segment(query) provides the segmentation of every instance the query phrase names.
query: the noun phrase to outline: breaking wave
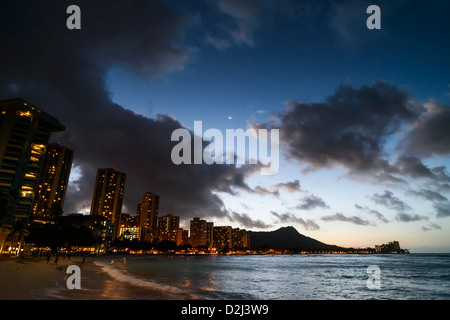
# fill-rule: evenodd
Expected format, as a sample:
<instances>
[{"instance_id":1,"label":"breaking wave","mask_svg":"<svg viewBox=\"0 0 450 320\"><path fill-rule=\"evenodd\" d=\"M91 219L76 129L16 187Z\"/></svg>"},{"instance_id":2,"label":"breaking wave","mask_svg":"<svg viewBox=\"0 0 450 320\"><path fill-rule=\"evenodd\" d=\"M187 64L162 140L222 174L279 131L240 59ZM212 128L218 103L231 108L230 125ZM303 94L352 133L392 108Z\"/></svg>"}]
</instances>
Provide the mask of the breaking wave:
<instances>
[{"instance_id":1,"label":"breaking wave","mask_svg":"<svg viewBox=\"0 0 450 320\"><path fill-rule=\"evenodd\" d=\"M106 273L111 277L118 281L134 286L147 289L158 291L167 294L167 293L171 294L188 296L192 299L198 299L201 297L193 297L193 295L190 291L174 286L157 282L146 278L142 278L131 274L125 270L121 270L114 266L106 262L100 261L94 261L94 264L102 268L102 271Z\"/></svg>"}]
</instances>

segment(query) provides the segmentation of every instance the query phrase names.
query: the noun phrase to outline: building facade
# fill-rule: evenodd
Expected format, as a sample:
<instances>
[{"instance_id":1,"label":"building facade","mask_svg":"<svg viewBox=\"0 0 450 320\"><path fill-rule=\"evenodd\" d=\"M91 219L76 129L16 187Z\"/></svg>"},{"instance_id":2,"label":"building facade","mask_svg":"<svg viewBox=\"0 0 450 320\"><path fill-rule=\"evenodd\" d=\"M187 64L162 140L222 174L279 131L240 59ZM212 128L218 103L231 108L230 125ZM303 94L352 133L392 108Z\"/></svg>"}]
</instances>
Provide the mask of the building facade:
<instances>
[{"instance_id":1,"label":"building facade","mask_svg":"<svg viewBox=\"0 0 450 320\"><path fill-rule=\"evenodd\" d=\"M119 238L123 239L134 240L141 240L141 229L138 227L121 227L120 230Z\"/></svg>"},{"instance_id":2,"label":"building facade","mask_svg":"<svg viewBox=\"0 0 450 320\"><path fill-rule=\"evenodd\" d=\"M213 228L213 247L220 250L221 249L231 249L232 247L232 227L230 226L216 226L214 227Z\"/></svg>"},{"instance_id":3,"label":"building facade","mask_svg":"<svg viewBox=\"0 0 450 320\"><path fill-rule=\"evenodd\" d=\"M178 246L180 246L188 244L188 230L184 230L184 229L179 228L177 229L167 230L160 233L160 240L163 241L165 240L170 241L174 243Z\"/></svg>"},{"instance_id":4,"label":"building facade","mask_svg":"<svg viewBox=\"0 0 450 320\"><path fill-rule=\"evenodd\" d=\"M198 217L194 217L190 222L190 240L192 247L208 246L207 245L207 222L206 220L202 220Z\"/></svg>"},{"instance_id":5,"label":"building facade","mask_svg":"<svg viewBox=\"0 0 450 320\"><path fill-rule=\"evenodd\" d=\"M250 247L250 240L249 236L245 230L237 228L233 228L232 231L232 247L233 249L246 248Z\"/></svg>"},{"instance_id":6,"label":"building facade","mask_svg":"<svg viewBox=\"0 0 450 320\"><path fill-rule=\"evenodd\" d=\"M98 169L95 184L90 213L92 215L100 215L110 220L114 228L114 236L116 239L119 235L120 229L120 223L123 201L125 186L126 174L111 168L107 168L105 169Z\"/></svg>"},{"instance_id":7,"label":"building facade","mask_svg":"<svg viewBox=\"0 0 450 320\"><path fill-rule=\"evenodd\" d=\"M52 214L52 207L60 208L62 212L73 159L73 151L56 143L52 143L47 146L36 194L36 197L33 208L33 215L37 217L50 217Z\"/></svg>"},{"instance_id":8,"label":"building facade","mask_svg":"<svg viewBox=\"0 0 450 320\"><path fill-rule=\"evenodd\" d=\"M158 218L158 226L159 232L162 232L171 230L175 230L179 229L179 225L180 217L178 216L166 215L168 216L162 216Z\"/></svg>"},{"instance_id":9,"label":"building facade","mask_svg":"<svg viewBox=\"0 0 450 320\"><path fill-rule=\"evenodd\" d=\"M158 230L157 228L158 224L159 204L159 195L154 194L150 192L143 193L142 203L138 204L138 211L137 213L139 225L143 233L140 239L147 241L153 241L157 238L158 234Z\"/></svg>"}]
</instances>

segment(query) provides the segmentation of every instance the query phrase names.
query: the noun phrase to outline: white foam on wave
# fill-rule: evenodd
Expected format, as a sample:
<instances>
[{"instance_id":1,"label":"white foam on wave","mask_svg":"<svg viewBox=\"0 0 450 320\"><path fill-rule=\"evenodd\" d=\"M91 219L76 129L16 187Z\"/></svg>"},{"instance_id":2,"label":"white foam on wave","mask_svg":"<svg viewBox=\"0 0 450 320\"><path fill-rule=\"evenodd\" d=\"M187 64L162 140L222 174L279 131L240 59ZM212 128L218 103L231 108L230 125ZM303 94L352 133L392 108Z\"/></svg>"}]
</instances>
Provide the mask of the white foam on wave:
<instances>
[{"instance_id":1,"label":"white foam on wave","mask_svg":"<svg viewBox=\"0 0 450 320\"><path fill-rule=\"evenodd\" d=\"M133 275L129 273L125 270L121 270L113 266L108 263L100 261L94 261L94 264L101 267L103 271L113 278L119 281L135 286L149 289L156 290L166 293L191 295L190 291L174 286L160 283L152 280L138 277Z\"/></svg>"}]
</instances>

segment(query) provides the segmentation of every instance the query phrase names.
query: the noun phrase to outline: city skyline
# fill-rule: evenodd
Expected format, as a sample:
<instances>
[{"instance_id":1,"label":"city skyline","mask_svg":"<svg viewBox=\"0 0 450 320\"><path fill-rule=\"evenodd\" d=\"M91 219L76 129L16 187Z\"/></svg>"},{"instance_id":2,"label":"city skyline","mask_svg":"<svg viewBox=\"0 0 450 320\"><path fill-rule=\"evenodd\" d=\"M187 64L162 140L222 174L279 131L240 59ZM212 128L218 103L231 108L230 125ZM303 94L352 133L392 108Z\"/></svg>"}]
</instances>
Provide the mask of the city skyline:
<instances>
[{"instance_id":1,"label":"city skyline","mask_svg":"<svg viewBox=\"0 0 450 320\"><path fill-rule=\"evenodd\" d=\"M60 120L66 127L65 131L52 135L51 141L74 150L74 159L64 205L64 212L89 214L98 168L115 168L127 175L122 212L133 214L145 191L160 195L159 215L196 216L245 229L267 231L292 224L301 233L324 242L346 247L366 247L394 239L413 252L450 252L450 176L449 172L450 82L448 78L450 47L445 39L449 29L445 22L450 10L450 4L440 1L320 1L251 1L218 0L210 2L134 1L129 6L120 2L102 3L82 0L76 3L81 9L81 29L69 30L66 25L68 3L63 1L53 6L31 1L25 6L13 3L4 4L0 14L0 34L9 48L1 52L0 99L22 97ZM213 128L224 133L228 129L280 129L280 165L276 176L260 176L260 164L209 164L176 165L171 160L171 152L176 143L170 139L176 129L193 130L194 121L202 121L204 129ZM381 29L369 30L366 25L368 5L381 7Z\"/></svg>"}]
</instances>

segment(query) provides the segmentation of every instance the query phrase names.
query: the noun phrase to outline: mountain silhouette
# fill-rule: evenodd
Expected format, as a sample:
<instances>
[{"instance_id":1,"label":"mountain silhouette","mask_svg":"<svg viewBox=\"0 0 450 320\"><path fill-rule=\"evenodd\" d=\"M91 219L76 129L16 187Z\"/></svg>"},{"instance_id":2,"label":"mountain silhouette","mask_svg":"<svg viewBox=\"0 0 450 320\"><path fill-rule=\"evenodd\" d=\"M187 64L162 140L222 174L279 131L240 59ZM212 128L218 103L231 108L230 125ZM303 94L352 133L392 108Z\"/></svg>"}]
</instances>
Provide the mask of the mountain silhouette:
<instances>
[{"instance_id":1,"label":"mountain silhouette","mask_svg":"<svg viewBox=\"0 0 450 320\"><path fill-rule=\"evenodd\" d=\"M246 231L250 236L250 243L252 248L260 248L283 249L313 249L336 250L341 249L338 246L326 244L314 239L301 234L292 226L280 228L274 231L266 232L268 231Z\"/></svg>"}]
</instances>

